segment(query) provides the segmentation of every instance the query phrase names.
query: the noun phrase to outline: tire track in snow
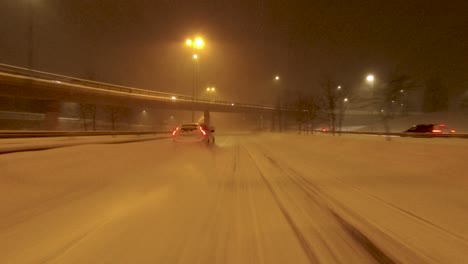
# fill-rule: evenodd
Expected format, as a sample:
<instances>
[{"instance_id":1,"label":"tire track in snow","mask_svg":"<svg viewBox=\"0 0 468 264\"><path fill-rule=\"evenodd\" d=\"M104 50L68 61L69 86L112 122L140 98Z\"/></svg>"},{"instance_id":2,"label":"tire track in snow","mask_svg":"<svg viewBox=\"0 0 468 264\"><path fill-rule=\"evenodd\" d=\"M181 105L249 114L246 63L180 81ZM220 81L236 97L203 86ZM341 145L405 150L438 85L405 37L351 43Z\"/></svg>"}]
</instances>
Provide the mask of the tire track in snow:
<instances>
[{"instance_id":1,"label":"tire track in snow","mask_svg":"<svg viewBox=\"0 0 468 264\"><path fill-rule=\"evenodd\" d=\"M295 183L312 201L331 213L337 221L351 237L355 241L365 249L374 259L380 263L400 263L388 255L359 230L356 226L352 224L330 207L332 205L339 208L362 223L374 229L382 237L394 245L396 245L415 261L422 262L427 262L429 259L436 262L438 261L431 256L418 251L415 251L403 243L390 236L385 232L354 213L351 209L346 207L337 200L326 193L308 178L304 176L283 162L279 162L273 158L271 153L260 146L257 147L262 150L265 157ZM387 202L363 191L362 190L361 194L371 199L374 199L395 210L400 211L414 220L429 225L432 223L425 221L421 221L421 218ZM445 233L451 237L466 243L466 242L461 236L455 236L449 231L434 225L434 228ZM342 186L355 191L359 192L360 190L353 186L345 183L338 179L334 178Z\"/></svg>"},{"instance_id":2,"label":"tire track in snow","mask_svg":"<svg viewBox=\"0 0 468 264\"><path fill-rule=\"evenodd\" d=\"M364 249L377 263L388 264L398 263L388 255L353 225L345 220L341 217L327 205L326 201L323 200L316 189L311 191L298 181L297 177L305 178L289 167L281 164L275 159L264 149L257 145L258 148L261 149L262 153L269 162L280 171L282 175L286 176L289 179L313 202L320 208L329 212L348 235L354 241ZM311 263L319 263L318 259L316 259ZM296 232L301 233L298 229ZM305 241L307 240L301 235ZM269 187L273 188L270 184ZM326 245L325 241L322 242ZM261 177L264 177L263 173Z\"/></svg>"},{"instance_id":3,"label":"tire track in snow","mask_svg":"<svg viewBox=\"0 0 468 264\"><path fill-rule=\"evenodd\" d=\"M272 185L265 176L253 157L253 156L247 148L245 148L246 152L254 163L255 166L262 180L267 187L279 209L293 232L303 251L307 257L310 263L319 263L319 260L311 245L309 243L305 237L301 232L298 226L294 221L284 205L281 201L277 193L274 189Z\"/></svg>"}]
</instances>

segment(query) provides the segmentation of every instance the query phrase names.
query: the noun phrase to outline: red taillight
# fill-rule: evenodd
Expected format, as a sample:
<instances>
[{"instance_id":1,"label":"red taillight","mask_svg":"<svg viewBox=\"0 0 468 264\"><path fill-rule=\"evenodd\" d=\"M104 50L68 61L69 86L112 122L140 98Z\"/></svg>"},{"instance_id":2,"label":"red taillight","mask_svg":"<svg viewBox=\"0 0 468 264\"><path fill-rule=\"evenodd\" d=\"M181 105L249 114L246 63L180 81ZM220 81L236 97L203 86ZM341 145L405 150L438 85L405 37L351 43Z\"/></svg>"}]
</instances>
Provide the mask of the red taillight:
<instances>
[{"instance_id":1,"label":"red taillight","mask_svg":"<svg viewBox=\"0 0 468 264\"><path fill-rule=\"evenodd\" d=\"M433 128L432 133L440 133L443 132L439 129L434 129Z\"/></svg>"},{"instance_id":2,"label":"red taillight","mask_svg":"<svg viewBox=\"0 0 468 264\"><path fill-rule=\"evenodd\" d=\"M199 128L203 135L206 136L207 135L206 131L204 131L201 127Z\"/></svg>"},{"instance_id":3,"label":"red taillight","mask_svg":"<svg viewBox=\"0 0 468 264\"><path fill-rule=\"evenodd\" d=\"M172 133L173 136L175 136L175 135L179 129L179 127L177 127Z\"/></svg>"}]
</instances>

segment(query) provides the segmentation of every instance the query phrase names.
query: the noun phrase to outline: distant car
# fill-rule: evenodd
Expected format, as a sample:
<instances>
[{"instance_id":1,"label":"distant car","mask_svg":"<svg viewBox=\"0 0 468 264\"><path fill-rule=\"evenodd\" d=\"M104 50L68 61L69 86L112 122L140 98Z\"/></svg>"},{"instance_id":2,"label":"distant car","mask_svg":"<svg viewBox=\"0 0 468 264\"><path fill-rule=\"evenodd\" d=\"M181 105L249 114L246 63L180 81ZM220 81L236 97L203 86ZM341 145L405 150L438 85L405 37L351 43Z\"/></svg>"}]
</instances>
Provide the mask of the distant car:
<instances>
[{"instance_id":1,"label":"distant car","mask_svg":"<svg viewBox=\"0 0 468 264\"><path fill-rule=\"evenodd\" d=\"M422 133L441 134L449 134L456 133L456 131L452 129L450 129L444 124L419 124L412 127L405 131L403 132L408 133Z\"/></svg>"},{"instance_id":2,"label":"distant car","mask_svg":"<svg viewBox=\"0 0 468 264\"><path fill-rule=\"evenodd\" d=\"M203 123L187 123L179 126L172 132L173 142L199 142L207 144L214 144L215 142L214 132L215 132L214 128L207 125Z\"/></svg>"}]
</instances>

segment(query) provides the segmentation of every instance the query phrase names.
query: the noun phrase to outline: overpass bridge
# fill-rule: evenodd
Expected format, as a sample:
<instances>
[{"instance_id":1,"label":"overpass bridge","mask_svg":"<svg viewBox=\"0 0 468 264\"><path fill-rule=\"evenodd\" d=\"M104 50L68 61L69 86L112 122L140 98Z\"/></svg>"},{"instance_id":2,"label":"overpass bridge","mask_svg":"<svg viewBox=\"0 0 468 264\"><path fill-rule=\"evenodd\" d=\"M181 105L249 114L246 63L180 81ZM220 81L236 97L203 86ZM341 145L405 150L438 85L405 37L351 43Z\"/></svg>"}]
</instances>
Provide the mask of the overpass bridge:
<instances>
[{"instance_id":1,"label":"overpass bridge","mask_svg":"<svg viewBox=\"0 0 468 264\"><path fill-rule=\"evenodd\" d=\"M273 115L277 109L274 105L270 105L248 104L239 102L220 100L208 100L204 98L199 98L181 94L161 92L99 82L39 71L4 64L0 64L0 96L5 96L36 99L47 101L47 110L45 118L49 129L54 129L58 121L58 106L60 102L71 102L102 105L114 105L130 107L183 110L194 111L202 111L204 114L205 122L209 123L210 117L210 112L255 113L266 115Z\"/></svg>"}]
</instances>

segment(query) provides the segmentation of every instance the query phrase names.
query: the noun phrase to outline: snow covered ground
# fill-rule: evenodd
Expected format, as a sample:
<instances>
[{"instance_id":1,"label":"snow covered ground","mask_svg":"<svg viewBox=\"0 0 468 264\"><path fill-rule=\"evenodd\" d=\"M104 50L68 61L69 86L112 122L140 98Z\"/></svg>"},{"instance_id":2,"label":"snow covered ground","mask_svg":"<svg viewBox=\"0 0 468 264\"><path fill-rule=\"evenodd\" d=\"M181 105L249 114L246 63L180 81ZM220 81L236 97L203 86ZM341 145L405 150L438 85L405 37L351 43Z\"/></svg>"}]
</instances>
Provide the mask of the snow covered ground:
<instances>
[{"instance_id":1,"label":"snow covered ground","mask_svg":"<svg viewBox=\"0 0 468 264\"><path fill-rule=\"evenodd\" d=\"M468 255L468 140L458 139L394 138L389 142L380 137L349 135L345 136L277 134L239 134L218 136L216 146L212 148L196 145L175 144L168 139L124 144L100 145L86 145L33 152L23 152L0 155L0 263L465 263Z\"/></svg>"}]
</instances>

